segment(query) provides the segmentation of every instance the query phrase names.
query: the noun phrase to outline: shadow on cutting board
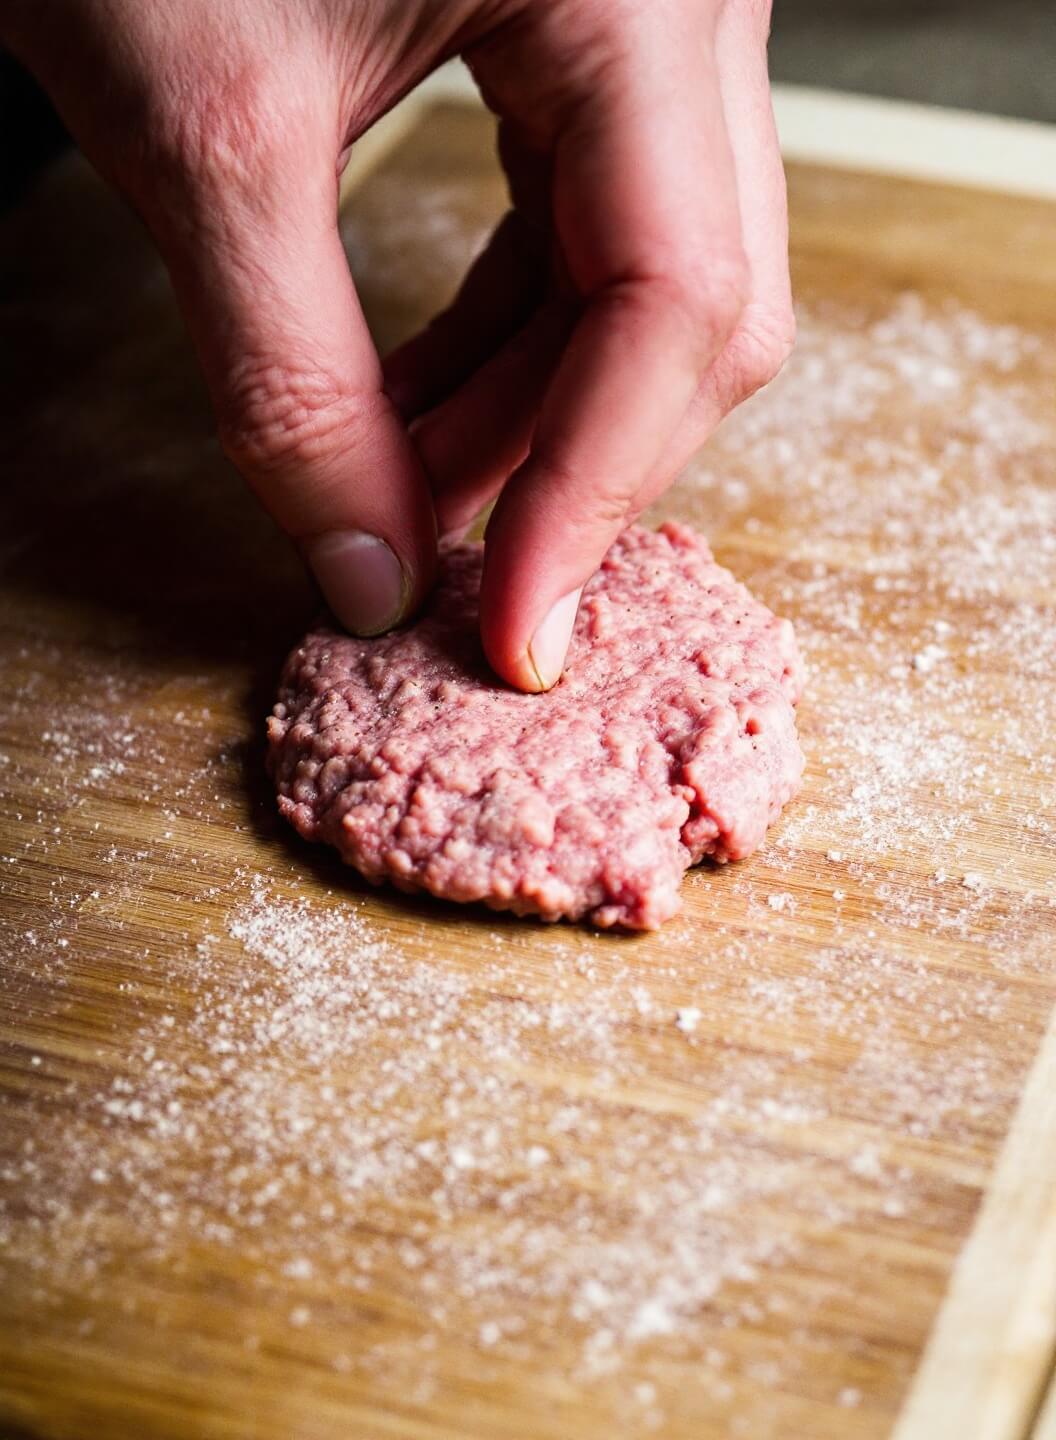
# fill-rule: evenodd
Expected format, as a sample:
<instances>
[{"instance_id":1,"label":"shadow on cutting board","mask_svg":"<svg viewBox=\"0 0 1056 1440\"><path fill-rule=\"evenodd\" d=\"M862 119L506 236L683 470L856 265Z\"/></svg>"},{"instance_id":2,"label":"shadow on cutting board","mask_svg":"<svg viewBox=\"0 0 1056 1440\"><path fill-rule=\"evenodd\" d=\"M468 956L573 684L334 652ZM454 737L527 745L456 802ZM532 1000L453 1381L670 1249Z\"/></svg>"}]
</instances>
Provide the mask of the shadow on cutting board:
<instances>
[{"instance_id":1,"label":"shadow on cutting board","mask_svg":"<svg viewBox=\"0 0 1056 1440\"><path fill-rule=\"evenodd\" d=\"M100 644L143 647L211 660L256 657L271 663L305 623L317 600L295 556L219 452L207 398L160 261L137 221L75 155L49 172L27 203L0 223L0 309L7 342L1 380L7 401L2 448L5 484L0 506L0 558L6 590L28 604L64 611Z\"/></svg>"}]
</instances>

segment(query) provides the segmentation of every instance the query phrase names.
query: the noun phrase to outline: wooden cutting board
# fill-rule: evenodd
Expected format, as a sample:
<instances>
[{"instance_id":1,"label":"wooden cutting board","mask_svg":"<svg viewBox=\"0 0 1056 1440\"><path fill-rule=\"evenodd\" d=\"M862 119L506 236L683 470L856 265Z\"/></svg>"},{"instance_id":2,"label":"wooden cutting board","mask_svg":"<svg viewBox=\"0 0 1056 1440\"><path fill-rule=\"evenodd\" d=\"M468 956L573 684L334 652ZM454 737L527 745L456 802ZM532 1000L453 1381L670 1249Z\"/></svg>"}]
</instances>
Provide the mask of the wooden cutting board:
<instances>
[{"instance_id":1,"label":"wooden cutting board","mask_svg":"<svg viewBox=\"0 0 1056 1440\"><path fill-rule=\"evenodd\" d=\"M161 271L131 217L71 158L3 228L5 397L0 684L0 1411L7 1435L71 1437L687 1437L881 1437L930 1440L1027 1434L1052 1356L1053 1042L1042 1042L1056 991L1056 385L1056 206L796 165L789 170L801 345L781 378L726 425L659 508L708 531L720 558L796 625L812 670L800 721L809 763L804 791L755 859L687 876L683 914L657 935L627 938L529 923L375 891L278 824L262 764L262 727L280 663L316 604L296 565L219 456L203 395ZM503 204L487 116L450 105L411 118L402 141L355 174L342 223L368 315L386 347L440 305Z\"/></svg>"}]
</instances>

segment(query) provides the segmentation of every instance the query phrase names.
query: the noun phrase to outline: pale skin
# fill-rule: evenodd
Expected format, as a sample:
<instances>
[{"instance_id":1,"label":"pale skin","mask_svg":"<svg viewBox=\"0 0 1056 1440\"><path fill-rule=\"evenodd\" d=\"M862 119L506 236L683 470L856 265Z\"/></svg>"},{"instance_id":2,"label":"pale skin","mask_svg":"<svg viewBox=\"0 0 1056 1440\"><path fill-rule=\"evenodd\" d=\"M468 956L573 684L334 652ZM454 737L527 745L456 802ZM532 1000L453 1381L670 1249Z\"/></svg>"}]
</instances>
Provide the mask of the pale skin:
<instances>
[{"instance_id":1,"label":"pale skin","mask_svg":"<svg viewBox=\"0 0 1056 1440\"><path fill-rule=\"evenodd\" d=\"M151 0L6 0L0 37L43 82L88 158L138 209L165 259L212 395L224 449L307 561L340 622L359 634L378 633L414 614L434 576L437 536L461 532L493 497L481 601L481 641L497 675L524 691L546 690L560 678L580 591L616 535L664 490L726 412L775 375L793 343L784 186L765 69L770 0ZM358 135L451 54L463 54L498 121L500 151L512 207L449 309L383 362L365 325L336 228L338 175Z\"/></svg>"}]
</instances>

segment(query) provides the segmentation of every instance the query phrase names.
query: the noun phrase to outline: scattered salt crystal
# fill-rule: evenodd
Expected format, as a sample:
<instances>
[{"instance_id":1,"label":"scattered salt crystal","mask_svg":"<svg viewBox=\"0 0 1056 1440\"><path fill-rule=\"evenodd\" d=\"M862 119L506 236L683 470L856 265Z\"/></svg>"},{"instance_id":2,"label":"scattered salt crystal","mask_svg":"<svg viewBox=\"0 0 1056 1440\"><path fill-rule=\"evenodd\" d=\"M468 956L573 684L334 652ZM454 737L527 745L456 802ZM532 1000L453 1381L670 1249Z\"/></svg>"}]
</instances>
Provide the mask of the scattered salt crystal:
<instances>
[{"instance_id":1,"label":"scattered salt crystal","mask_svg":"<svg viewBox=\"0 0 1056 1440\"><path fill-rule=\"evenodd\" d=\"M684 1033L689 1034L696 1030L702 1017L702 1012L698 1007L692 1006L678 1008L675 1017L675 1023L678 1029Z\"/></svg>"},{"instance_id":2,"label":"scattered salt crystal","mask_svg":"<svg viewBox=\"0 0 1056 1440\"><path fill-rule=\"evenodd\" d=\"M308 1324L311 1319L311 1310L307 1307L302 1305L294 1307L289 1314L289 1322L293 1327L301 1328Z\"/></svg>"},{"instance_id":3,"label":"scattered salt crystal","mask_svg":"<svg viewBox=\"0 0 1056 1440\"><path fill-rule=\"evenodd\" d=\"M631 1320L628 1333L632 1340L638 1341L654 1336L674 1333L677 1328L677 1321L670 1309L661 1299L655 1297L647 1300L638 1306Z\"/></svg>"},{"instance_id":4,"label":"scattered salt crystal","mask_svg":"<svg viewBox=\"0 0 1056 1440\"><path fill-rule=\"evenodd\" d=\"M502 1330L498 1323L489 1320L481 1325L478 1332L479 1343L485 1347L492 1347L502 1339Z\"/></svg>"},{"instance_id":5,"label":"scattered salt crystal","mask_svg":"<svg viewBox=\"0 0 1056 1440\"><path fill-rule=\"evenodd\" d=\"M613 1296L607 1287L593 1277L588 1277L580 1287L578 1298L580 1305L588 1311L602 1312L612 1305Z\"/></svg>"},{"instance_id":6,"label":"scattered salt crystal","mask_svg":"<svg viewBox=\"0 0 1056 1440\"><path fill-rule=\"evenodd\" d=\"M935 643L930 643L913 655L911 663L913 669L921 673L927 673L934 669L936 665L947 658L947 651L941 646Z\"/></svg>"},{"instance_id":7,"label":"scattered salt crystal","mask_svg":"<svg viewBox=\"0 0 1056 1440\"><path fill-rule=\"evenodd\" d=\"M878 1179L883 1174L878 1151L875 1146L867 1145L850 1158L850 1170L861 1178Z\"/></svg>"},{"instance_id":8,"label":"scattered salt crystal","mask_svg":"<svg viewBox=\"0 0 1056 1440\"><path fill-rule=\"evenodd\" d=\"M790 910L795 908L795 900L793 895L788 892L775 892L767 896L767 903L770 909L779 912Z\"/></svg>"},{"instance_id":9,"label":"scattered salt crystal","mask_svg":"<svg viewBox=\"0 0 1056 1440\"><path fill-rule=\"evenodd\" d=\"M975 872L965 872L960 880L963 887L977 893L982 892L986 887L986 881L983 876Z\"/></svg>"}]
</instances>

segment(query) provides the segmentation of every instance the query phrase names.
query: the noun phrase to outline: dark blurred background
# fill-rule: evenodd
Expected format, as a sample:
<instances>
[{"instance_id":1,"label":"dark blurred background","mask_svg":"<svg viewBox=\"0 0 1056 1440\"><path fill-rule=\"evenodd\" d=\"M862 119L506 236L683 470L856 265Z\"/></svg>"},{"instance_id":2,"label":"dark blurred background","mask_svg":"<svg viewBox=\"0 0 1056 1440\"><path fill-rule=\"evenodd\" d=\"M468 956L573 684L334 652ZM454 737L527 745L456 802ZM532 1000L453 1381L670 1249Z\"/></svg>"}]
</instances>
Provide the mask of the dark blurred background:
<instances>
[{"instance_id":1,"label":"dark blurred background","mask_svg":"<svg viewBox=\"0 0 1056 1440\"><path fill-rule=\"evenodd\" d=\"M1056 3L1052 0L774 0L771 49L771 74L775 81L837 89L1056 123Z\"/></svg>"},{"instance_id":2,"label":"dark blurred background","mask_svg":"<svg viewBox=\"0 0 1056 1440\"><path fill-rule=\"evenodd\" d=\"M774 0L770 71L775 81L844 90L1056 123L1056 0ZM65 143L62 128L39 90L16 64L0 52L0 207L18 197L43 163Z\"/></svg>"}]
</instances>

